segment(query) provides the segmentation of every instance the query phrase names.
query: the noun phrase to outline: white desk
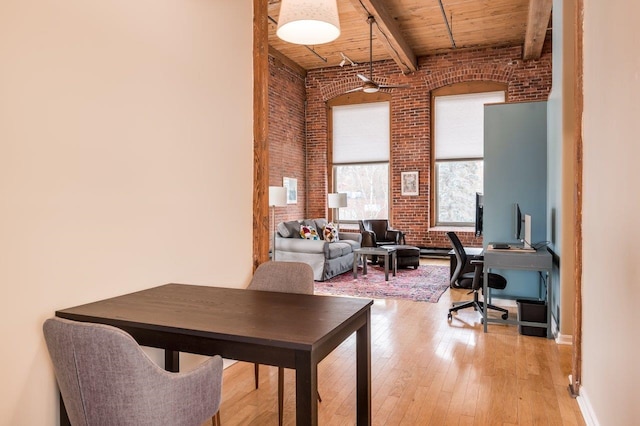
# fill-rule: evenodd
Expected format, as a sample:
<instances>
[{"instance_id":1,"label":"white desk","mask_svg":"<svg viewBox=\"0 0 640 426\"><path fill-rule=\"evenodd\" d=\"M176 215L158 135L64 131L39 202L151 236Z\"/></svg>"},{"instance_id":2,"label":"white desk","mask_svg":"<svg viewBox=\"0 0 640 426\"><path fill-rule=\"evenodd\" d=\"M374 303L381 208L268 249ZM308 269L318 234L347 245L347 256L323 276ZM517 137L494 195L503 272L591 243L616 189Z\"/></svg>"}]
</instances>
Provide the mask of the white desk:
<instances>
[{"instance_id":1,"label":"white desk","mask_svg":"<svg viewBox=\"0 0 640 426\"><path fill-rule=\"evenodd\" d=\"M553 261L551 253L544 247L535 251L513 250L506 250L492 249L492 242L484 252L484 268L483 291L484 297L488 302L489 296L487 284L488 282L488 274L491 269L520 270L524 270L546 272L547 276L546 285L546 294L547 316L545 323L515 320L504 320L497 318L487 318L487 310L483 310L483 316L484 332L487 332L488 323L505 323L518 325L531 326L546 327L547 331L547 338L553 338L551 323L551 311L552 273Z\"/></svg>"}]
</instances>

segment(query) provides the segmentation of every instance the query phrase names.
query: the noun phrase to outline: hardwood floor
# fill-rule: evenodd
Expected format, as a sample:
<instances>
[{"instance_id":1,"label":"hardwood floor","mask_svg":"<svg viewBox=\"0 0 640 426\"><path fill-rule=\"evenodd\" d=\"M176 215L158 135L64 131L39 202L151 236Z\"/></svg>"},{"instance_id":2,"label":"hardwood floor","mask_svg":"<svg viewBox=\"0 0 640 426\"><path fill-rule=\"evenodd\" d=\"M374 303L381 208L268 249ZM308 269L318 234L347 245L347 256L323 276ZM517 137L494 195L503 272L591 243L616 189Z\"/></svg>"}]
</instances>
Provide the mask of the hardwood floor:
<instances>
[{"instance_id":1,"label":"hardwood floor","mask_svg":"<svg viewBox=\"0 0 640 426\"><path fill-rule=\"evenodd\" d=\"M464 290L447 290L437 304L396 300L376 300L372 309L372 418L375 425L585 425L577 404L568 393L568 376L570 372L571 348L543 338L519 335L516 326L490 325L488 334L482 332L479 314L471 310L461 311L451 322L447 322L447 310L451 302L471 298ZM275 367L261 366L260 389L254 390L253 364L239 362L224 370L221 418L223 426L277 424L277 371ZM319 390L322 399L319 408L319 425L355 425L355 335L351 337L319 364L318 374ZM284 424L295 425L295 394L294 371L285 370ZM515 306L509 309L515 315Z\"/></svg>"}]
</instances>

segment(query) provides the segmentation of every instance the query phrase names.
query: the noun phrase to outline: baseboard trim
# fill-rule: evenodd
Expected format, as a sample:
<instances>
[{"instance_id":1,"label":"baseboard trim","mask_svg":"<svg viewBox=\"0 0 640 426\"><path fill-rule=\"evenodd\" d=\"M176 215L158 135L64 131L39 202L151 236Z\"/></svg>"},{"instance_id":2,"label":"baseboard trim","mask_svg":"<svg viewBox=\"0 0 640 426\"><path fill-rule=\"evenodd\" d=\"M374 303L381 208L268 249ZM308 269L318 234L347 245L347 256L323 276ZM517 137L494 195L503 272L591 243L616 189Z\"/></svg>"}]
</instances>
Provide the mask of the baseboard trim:
<instances>
[{"instance_id":1,"label":"baseboard trim","mask_svg":"<svg viewBox=\"0 0 640 426\"><path fill-rule=\"evenodd\" d=\"M564 335L560 333L558 333L556 339L556 344L563 345L572 345L573 343L573 336L571 335Z\"/></svg>"},{"instance_id":2,"label":"baseboard trim","mask_svg":"<svg viewBox=\"0 0 640 426\"><path fill-rule=\"evenodd\" d=\"M594 412L586 391L584 387L580 386L579 396L576 398L581 412L585 422L589 426L600 426L600 425Z\"/></svg>"}]
</instances>

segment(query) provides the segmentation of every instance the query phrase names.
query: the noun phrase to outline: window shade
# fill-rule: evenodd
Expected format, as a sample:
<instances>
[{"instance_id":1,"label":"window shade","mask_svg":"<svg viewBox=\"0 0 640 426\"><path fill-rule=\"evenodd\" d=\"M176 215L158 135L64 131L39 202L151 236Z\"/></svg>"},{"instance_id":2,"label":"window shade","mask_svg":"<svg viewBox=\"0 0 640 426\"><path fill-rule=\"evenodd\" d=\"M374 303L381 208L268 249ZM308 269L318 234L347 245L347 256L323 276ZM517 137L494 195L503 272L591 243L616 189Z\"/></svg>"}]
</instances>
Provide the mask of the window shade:
<instances>
[{"instance_id":1,"label":"window shade","mask_svg":"<svg viewBox=\"0 0 640 426\"><path fill-rule=\"evenodd\" d=\"M390 122L390 115L389 102L375 102L362 104L338 106L333 107L333 164L367 162L388 161L389 157Z\"/></svg>"},{"instance_id":2,"label":"window shade","mask_svg":"<svg viewBox=\"0 0 640 426\"><path fill-rule=\"evenodd\" d=\"M435 97L435 159L483 158L484 114L484 104L504 102L504 91L456 95Z\"/></svg>"}]
</instances>

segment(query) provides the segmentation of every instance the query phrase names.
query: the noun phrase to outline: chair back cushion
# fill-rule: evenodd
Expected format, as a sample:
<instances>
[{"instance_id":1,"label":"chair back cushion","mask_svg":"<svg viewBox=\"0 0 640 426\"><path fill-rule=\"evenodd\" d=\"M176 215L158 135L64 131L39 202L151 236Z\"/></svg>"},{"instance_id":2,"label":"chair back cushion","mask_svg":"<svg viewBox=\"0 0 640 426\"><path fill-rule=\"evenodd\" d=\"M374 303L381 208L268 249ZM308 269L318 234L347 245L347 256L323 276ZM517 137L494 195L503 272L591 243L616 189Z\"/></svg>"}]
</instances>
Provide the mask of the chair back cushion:
<instances>
[{"instance_id":1,"label":"chair back cushion","mask_svg":"<svg viewBox=\"0 0 640 426\"><path fill-rule=\"evenodd\" d=\"M219 408L222 379L222 361L220 356L210 360L215 370L200 379L206 379L195 386L180 373L166 372L150 360L131 336L122 330L106 325L65 320L60 318L51 318L44 323L43 328L45 339L70 422L75 426L103 424L123 425L168 424L178 425L199 424L214 415ZM206 403L199 399L197 395L206 395Z\"/></svg>"},{"instance_id":2,"label":"chair back cushion","mask_svg":"<svg viewBox=\"0 0 640 426\"><path fill-rule=\"evenodd\" d=\"M447 232L446 234L450 241L457 261L456 267L451 277L450 285L456 286L457 280L461 278L460 274L467 262L467 258L466 253L462 244L457 236L455 232Z\"/></svg>"},{"instance_id":3,"label":"chair back cushion","mask_svg":"<svg viewBox=\"0 0 640 426\"><path fill-rule=\"evenodd\" d=\"M374 232L378 240L382 240L386 238L386 233L389 227L388 220L380 219L368 219L362 221L366 230Z\"/></svg>"},{"instance_id":4,"label":"chair back cushion","mask_svg":"<svg viewBox=\"0 0 640 426\"><path fill-rule=\"evenodd\" d=\"M314 290L314 284L313 269L308 264L300 262L290 262L268 261L260 265L256 270L248 289L288 293L313 294Z\"/></svg>"}]
</instances>

